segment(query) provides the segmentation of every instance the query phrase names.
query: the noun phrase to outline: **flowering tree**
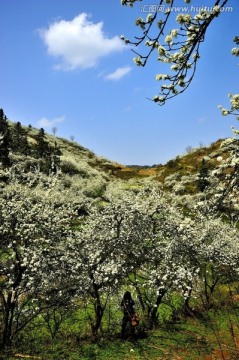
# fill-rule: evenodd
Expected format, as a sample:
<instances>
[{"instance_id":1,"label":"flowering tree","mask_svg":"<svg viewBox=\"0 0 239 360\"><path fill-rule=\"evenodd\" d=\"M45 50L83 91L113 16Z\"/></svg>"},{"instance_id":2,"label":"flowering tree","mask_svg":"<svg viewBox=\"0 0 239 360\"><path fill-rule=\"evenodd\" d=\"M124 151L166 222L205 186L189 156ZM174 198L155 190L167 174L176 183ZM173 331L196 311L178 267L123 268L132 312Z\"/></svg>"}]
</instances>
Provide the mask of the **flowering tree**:
<instances>
[{"instance_id":1,"label":"flowering tree","mask_svg":"<svg viewBox=\"0 0 239 360\"><path fill-rule=\"evenodd\" d=\"M161 86L161 91L153 99L157 104L162 105L169 99L185 91L190 84L194 76L198 60L200 57L200 46L204 39L208 28L214 19L221 15L229 0L215 0L213 5L199 7L194 5L194 1L188 0L183 1L175 0L159 0L157 5L142 5L142 12L149 12L146 18L138 17L135 23L143 33L133 40L129 40L125 36L121 36L125 43L137 47L137 51L133 50L137 56L133 59L136 65L145 67L150 57L155 53L159 62L169 64L170 68L168 73L156 75L156 80L165 82ZM172 15L174 8L179 12L176 18L175 28L172 28ZM126 5L133 6L135 2L143 0L121 0L122 5ZM238 56L238 50L233 49L233 53ZM189 6L184 6L187 4L192 4ZM143 47L142 51L138 50Z\"/></svg>"},{"instance_id":2,"label":"flowering tree","mask_svg":"<svg viewBox=\"0 0 239 360\"><path fill-rule=\"evenodd\" d=\"M230 283L238 278L238 231L235 227L216 216L214 212L209 210L207 214L201 207L193 211L186 217L182 218L180 222L177 220L177 234L170 244L170 253L171 257L166 267L170 264L171 268L165 276L166 280L173 280L175 287L175 282L181 290L186 300L186 311L190 311L189 302L191 296L201 297L205 306L208 307L212 306L212 296L216 287L222 283Z\"/></svg>"},{"instance_id":3,"label":"flowering tree","mask_svg":"<svg viewBox=\"0 0 239 360\"><path fill-rule=\"evenodd\" d=\"M221 109L222 115L226 116L228 115L232 115L236 116L237 120L239 120L239 94L229 94L228 96L230 100L230 105L231 105L230 109L227 109L223 108L220 104L219 108ZM232 48L232 55L238 57L239 55L239 36L235 36L235 37L233 40L233 41L236 45L236 46ZM233 128L235 135L238 135L238 131Z\"/></svg>"},{"instance_id":4,"label":"flowering tree","mask_svg":"<svg viewBox=\"0 0 239 360\"><path fill-rule=\"evenodd\" d=\"M219 164L215 170L210 175L209 180L210 184L206 193L211 200L211 204L220 211L227 215L229 219L232 223L237 223L239 219L239 144L239 140L238 138L239 132L236 128L232 127L234 136L222 142L221 146L225 151L225 155L218 157ZM230 104L230 109L223 108L221 105L219 107L221 110L223 116L233 115L239 121L239 94L229 94ZM232 54L239 57L239 48L235 46L232 50ZM239 46L239 39L237 35L233 41Z\"/></svg>"},{"instance_id":5,"label":"flowering tree","mask_svg":"<svg viewBox=\"0 0 239 360\"><path fill-rule=\"evenodd\" d=\"M147 188L149 187L142 187L136 191L128 190L121 190L106 193L106 202L97 206L93 205L90 211L80 236L85 239L84 251L86 251L85 262L86 275L84 276L88 289L88 293L93 300L95 315L95 320L92 319L92 329L95 334L101 323L109 293L119 290L123 284L133 287L137 295L143 310L148 316L152 325L155 323L157 310L166 291L166 286L161 278L164 274L163 266L167 261L168 254L167 249L175 234L175 223L170 220L170 200L156 187ZM167 289L172 285L167 283Z\"/></svg>"},{"instance_id":6,"label":"flowering tree","mask_svg":"<svg viewBox=\"0 0 239 360\"><path fill-rule=\"evenodd\" d=\"M6 178L8 178L8 183L1 183L0 224L1 243L0 258L0 277L1 337L0 342L3 347L11 343L14 336L21 330L34 318L45 309L55 305L59 306L68 304L72 290L70 263L63 261L69 245L74 239L74 235L69 227L74 215L69 205L60 203L51 191L52 180L50 178L47 188L43 189L39 186L34 187L21 185L16 179L13 169L9 169L8 173L4 172Z\"/></svg>"},{"instance_id":7,"label":"flowering tree","mask_svg":"<svg viewBox=\"0 0 239 360\"><path fill-rule=\"evenodd\" d=\"M129 276L134 273L135 269L141 268L142 264L148 259L152 249L148 244L151 240L153 236L153 224L152 217L153 208L144 205L151 203L146 201L142 193L138 195L131 191L123 191L106 195L104 204L94 204L88 209L89 213L80 235L85 241L84 249L85 253L84 268L87 293L93 301L95 318L91 320L93 334L96 334L101 324L102 319L107 302L109 294L119 289Z\"/></svg>"},{"instance_id":8,"label":"flowering tree","mask_svg":"<svg viewBox=\"0 0 239 360\"><path fill-rule=\"evenodd\" d=\"M95 313L95 319L94 326L101 323L105 307L101 302L107 300L106 294L118 289L124 284L133 287L137 295L143 310L148 316L151 327L157 323L157 311L165 293L175 291L182 294L185 300L185 313L192 313L190 302L192 296L201 298L205 306L210 307L212 303L212 295L219 284L238 278L238 231L235 226L221 218L212 202L213 196L203 195L205 200L191 197L191 201L186 206L181 204L179 197L164 193L151 184L150 188L143 186L135 191L129 190L111 192L107 191L105 195L107 201L91 208L81 237L85 238L85 250L87 254L87 272L84 277L89 287L88 294L93 298Z\"/></svg>"},{"instance_id":9,"label":"flowering tree","mask_svg":"<svg viewBox=\"0 0 239 360\"><path fill-rule=\"evenodd\" d=\"M167 100L185 91L192 81L200 55L200 46L212 21L222 14L229 0L215 0L211 6L195 7L193 0L178 1L174 0L159 0L157 5L142 4L141 10L148 13L146 18L139 17L135 23L142 33L132 40L122 36L125 43L133 46L135 55L134 62L139 66L145 67L150 59L155 53L158 61L169 65L168 73L156 74L156 80L163 81L160 93L154 97L153 101L160 105L164 105ZM188 284L180 285L190 288L190 282L194 283L199 274L208 274L208 269L203 271L198 262L196 255L203 242L199 235L205 227L210 233L211 243L217 252L220 248L219 238L226 239L227 244L233 247L232 243L223 232L222 228L232 231L231 237L235 240L234 227L238 222L239 177L238 158L238 130L233 129L235 137L227 140L222 144L227 150L226 155L220 158L218 167L204 180L207 186L205 194L200 194L201 202L201 212L207 220L204 224L200 217L192 211L190 216L184 217L182 208L179 214L175 213L175 226L171 223L169 233L174 234L174 240L168 239L168 261L166 260L165 266L160 265L160 277L166 279L169 284L173 278L180 279L177 275L179 271L184 274L182 278L186 279L188 274ZM223 115L235 115L239 120L239 94L229 94L231 108L227 109L220 106ZM208 293L214 289L215 285L213 279L210 286L208 276L204 278L206 299L209 303ZM237 35L234 39L236 45L232 50L232 55L239 56L239 39ZM172 14L175 9L180 12L180 7L187 4L191 6L184 6L183 13L177 13L175 28ZM136 2L142 0L122 0L122 5L134 6ZM205 265L205 269L211 261L204 250L204 260L200 263ZM173 248L177 249L177 262L174 261ZM221 273L212 266L211 273ZM186 221L187 225L182 231L181 227ZM158 282L156 275L150 280ZM197 247L192 245L198 239ZM154 269L151 274L157 275ZM165 275L161 274L165 267ZM191 221L194 217L198 222ZM215 222L220 222L217 226ZM212 262L216 261L216 256ZM199 277L200 282L203 277ZM189 226L190 221L193 225ZM196 201L192 207L196 205ZM222 215L222 219L218 219Z\"/></svg>"}]
</instances>

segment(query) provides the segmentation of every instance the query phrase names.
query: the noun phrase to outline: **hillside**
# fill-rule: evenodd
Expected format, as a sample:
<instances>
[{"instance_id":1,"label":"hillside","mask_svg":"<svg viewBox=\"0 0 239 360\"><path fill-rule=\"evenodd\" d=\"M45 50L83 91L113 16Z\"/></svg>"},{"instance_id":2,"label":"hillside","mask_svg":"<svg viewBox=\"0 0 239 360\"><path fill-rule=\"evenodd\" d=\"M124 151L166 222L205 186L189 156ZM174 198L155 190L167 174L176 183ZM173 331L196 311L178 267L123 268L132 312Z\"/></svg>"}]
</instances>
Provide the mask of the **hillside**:
<instances>
[{"instance_id":1,"label":"hillside","mask_svg":"<svg viewBox=\"0 0 239 360\"><path fill-rule=\"evenodd\" d=\"M161 183L164 187L165 190L173 190L175 185L183 182L188 185L184 187L185 193L196 193L198 190L196 182L197 182L198 178L203 171L209 172L216 168L222 159L226 159L228 156L228 148L224 146L222 148L222 143L225 139L220 139L207 146L193 149L189 152L183 155L179 155L175 158L170 160L164 165L160 164L151 166L145 166L129 165L124 167L122 166L115 170L114 175L119 178L124 180L133 179L142 179L150 178Z\"/></svg>"},{"instance_id":2,"label":"hillside","mask_svg":"<svg viewBox=\"0 0 239 360\"><path fill-rule=\"evenodd\" d=\"M174 191L179 194L195 194L201 189L198 186L198 179L202 172L203 176L217 167L219 163L218 159L225 159L228 155L228 151L226 147L220 147L224 139L220 139L208 146L192 149L186 154L180 155L164 164L155 165L151 166L123 165L98 156L91 151L77 143L72 141L45 133L45 140L52 148L57 147L60 151L60 167L62 172L68 177L68 181L74 179L74 182L83 182L88 188L90 183L98 181L98 187L95 192L95 195L102 194L107 183L113 181L121 180L126 181L131 180L142 181L145 179L157 181L162 184L165 190ZM31 156L24 157L11 153L12 161L20 162L37 166L38 161ZM32 128L27 128L27 139L32 148L35 146L37 137L39 130ZM12 122L10 127L15 126Z\"/></svg>"},{"instance_id":3,"label":"hillside","mask_svg":"<svg viewBox=\"0 0 239 360\"><path fill-rule=\"evenodd\" d=\"M56 146L60 149L61 153L61 160L63 164L63 168L65 168L65 172L82 174L82 176L90 176L90 170L94 169L94 171L102 172L102 176L106 175L110 175L123 166L113 162L111 162L104 158L96 155L91 151L85 148L79 144L75 142L67 140L67 139L55 136L45 133L45 139L52 147ZM31 148L36 144L36 140L37 134L40 130L30 127L23 127L27 132L27 138ZM9 122L11 129L14 125L14 122ZM69 167L67 170L67 163ZM87 166L89 172L87 172Z\"/></svg>"},{"instance_id":4,"label":"hillside","mask_svg":"<svg viewBox=\"0 0 239 360\"><path fill-rule=\"evenodd\" d=\"M221 161L225 160L228 156L229 152L229 148L222 145L222 139L216 141L209 146L192 149L188 149L187 153L183 155L179 155L165 164L160 164L152 166L123 165L98 156L78 143L45 133L44 129L36 129L31 126L25 127L18 123L8 121L1 108L1 132L9 131L9 139L5 136L7 142L3 148L3 156L9 157L9 164L21 166L22 170L26 172L33 169L38 169L47 175L52 172L61 171L63 188L68 188L73 187L87 197L101 197L104 193L108 184L112 182L128 182L132 183L145 180L158 182L167 191L173 191L176 195L195 194L203 190L207 184L207 177L213 169L217 168Z\"/></svg>"},{"instance_id":5,"label":"hillside","mask_svg":"<svg viewBox=\"0 0 239 360\"><path fill-rule=\"evenodd\" d=\"M23 182L36 171L40 171L42 175L47 179L47 175L58 172L58 191L62 192L67 189L72 189L71 193L78 194L82 201L87 198L96 198L102 196L106 188L108 183L118 179L115 173L123 168L122 165L109 161L105 158L96 156L93 152L85 148L78 143L48 134L42 129L37 129L30 126L26 127L8 120L7 119L5 132L6 144L2 144L3 148L2 155L8 159L6 165L11 167L17 167Z\"/></svg>"}]
</instances>

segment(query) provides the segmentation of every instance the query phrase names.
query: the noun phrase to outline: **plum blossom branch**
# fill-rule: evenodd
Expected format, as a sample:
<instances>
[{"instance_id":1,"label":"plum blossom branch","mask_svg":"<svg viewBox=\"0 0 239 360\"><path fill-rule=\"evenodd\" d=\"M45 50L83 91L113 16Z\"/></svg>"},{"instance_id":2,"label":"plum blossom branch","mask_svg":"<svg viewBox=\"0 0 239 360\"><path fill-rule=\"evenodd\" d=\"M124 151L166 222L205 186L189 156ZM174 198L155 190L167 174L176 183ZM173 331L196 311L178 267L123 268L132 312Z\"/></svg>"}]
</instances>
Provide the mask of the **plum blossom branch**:
<instances>
[{"instance_id":1,"label":"plum blossom branch","mask_svg":"<svg viewBox=\"0 0 239 360\"><path fill-rule=\"evenodd\" d=\"M172 98L185 91L192 81L197 67L197 62L200 57L200 46L204 39L208 28L212 21L220 15L222 9L229 0L216 0L213 7L207 10L203 7L194 17L189 13L181 13L176 16L176 22L180 27L167 30L171 20L173 6L176 0L159 0L159 8L164 2L170 5L164 13L164 18L158 16L161 13L156 11L154 14L148 14L144 20L142 17L137 18L135 23L142 31L142 35L135 37L135 40L128 40L125 36L121 36L122 40L127 44L137 47L144 45L149 49L145 54L141 52L132 50L138 56L133 59L137 66L145 67L153 52L157 52L157 60L162 63L170 65L170 71L165 74L161 73L156 75L156 81L167 81L161 87L160 93L151 100L160 105L164 105L167 100ZM122 5L126 5L133 6L137 0L131 0L127 1L122 1ZM187 4L191 0L186 0ZM165 37L166 30L168 32Z\"/></svg>"}]
</instances>

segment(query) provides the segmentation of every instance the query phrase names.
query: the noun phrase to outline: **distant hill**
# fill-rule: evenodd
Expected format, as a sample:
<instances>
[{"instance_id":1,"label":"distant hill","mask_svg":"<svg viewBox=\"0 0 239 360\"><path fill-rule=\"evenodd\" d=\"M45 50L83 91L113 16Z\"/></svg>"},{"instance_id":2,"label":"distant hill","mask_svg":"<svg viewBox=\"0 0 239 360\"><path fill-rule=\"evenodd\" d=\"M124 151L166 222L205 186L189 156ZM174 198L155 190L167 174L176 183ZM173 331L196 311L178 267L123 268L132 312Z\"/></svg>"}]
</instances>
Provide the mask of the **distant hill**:
<instances>
[{"instance_id":1,"label":"distant hill","mask_svg":"<svg viewBox=\"0 0 239 360\"><path fill-rule=\"evenodd\" d=\"M217 159L219 156L228 157L228 151L221 147L222 142L226 139L219 139L208 146L192 149L187 154L179 155L173 159L169 160L165 165L160 164L151 166L147 166L129 165L120 169L116 171L115 175L123 179L127 179L141 177L151 177L155 180L157 180L164 184L167 178L172 175L176 173L181 177L184 176L194 175L199 172L202 166L202 162L206 163L209 170L213 169L219 164Z\"/></svg>"},{"instance_id":2,"label":"distant hill","mask_svg":"<svg viewBox=\"0 0 239 360\"><path fill-rule=\"evenodd\" d=\"M221 157L225 159L228 155L228 150L221 146L223 138L216 141L209 146L192 149L183 155L179 155L165 164L160 164L151 166L123 165L98 156L91 151L85 148L76 142L45 133L44 136L46 142L52 150L59 149L59 167L61 171L66 177L64 181L72 184L79 183L83 187L87 196L100 196L104 191L107 184L113 180L124 181L144 180L145 179L160 182L165 190L172 191L178 194L194 194L201 190L199 180L199 178L211 171L218 165L218 158ZM27 134L27 140L31 149L28 155L18 154L10 150L10 156L13 163L23 164L26 169L39 165L42 160L38 158L34 157L34 149L38 140L37 139L40 130L30 127L23 127ZM9 127L12 130L16 124L9 121ZM96 190L91 191L91 187Z\"/></svg>"}]
</instances>

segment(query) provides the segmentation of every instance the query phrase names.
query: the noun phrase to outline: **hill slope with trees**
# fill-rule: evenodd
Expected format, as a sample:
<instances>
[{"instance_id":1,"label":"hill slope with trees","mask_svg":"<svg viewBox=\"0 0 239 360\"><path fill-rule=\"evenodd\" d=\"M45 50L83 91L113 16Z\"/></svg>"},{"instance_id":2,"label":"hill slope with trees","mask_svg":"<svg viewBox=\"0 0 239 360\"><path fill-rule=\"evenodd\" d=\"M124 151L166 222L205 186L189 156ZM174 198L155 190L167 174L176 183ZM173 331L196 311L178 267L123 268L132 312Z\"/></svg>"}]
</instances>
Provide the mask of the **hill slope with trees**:
<instances>
[{"instance_id":1,"label":"hill slope with trees","mask_svg":"<svg viewBox=\"0 0 239 360\"><path fill-rule=\"evenodd\" d=\"M212 312L219 316L218 309L224 309L227 315L226 324L229 332L230 354L237 354L237 309L233 302L238 296L239 257L238 238L239 201L238 162L238 141L234 138L216 142L211 148L199 149L154 169L133 169L133 175L122 181L121 174L132 170L98 157L80 145L46 134L43 129L24 128L18 123L10 123L2 110L0 125L0 190L1 194L0 211L0 230L1 238L0 261L0 345L7 359L14 358L14 354L22 352L50 357L49 349L64 343L63 355L57 354L58 359L78 359L85 345L92 341L98 344L105 338L117 339L120 335L121 325L120 303L124 289L130 289L141 317L135 342L167 324L172 328L190 318L200 321L210 321ZM207 340L211 352L221 347L220 341L213 345ZM68 346L76 352L73 356ZM47 344L43 348L38 344Z\"/></svg>"}]
</instances>

